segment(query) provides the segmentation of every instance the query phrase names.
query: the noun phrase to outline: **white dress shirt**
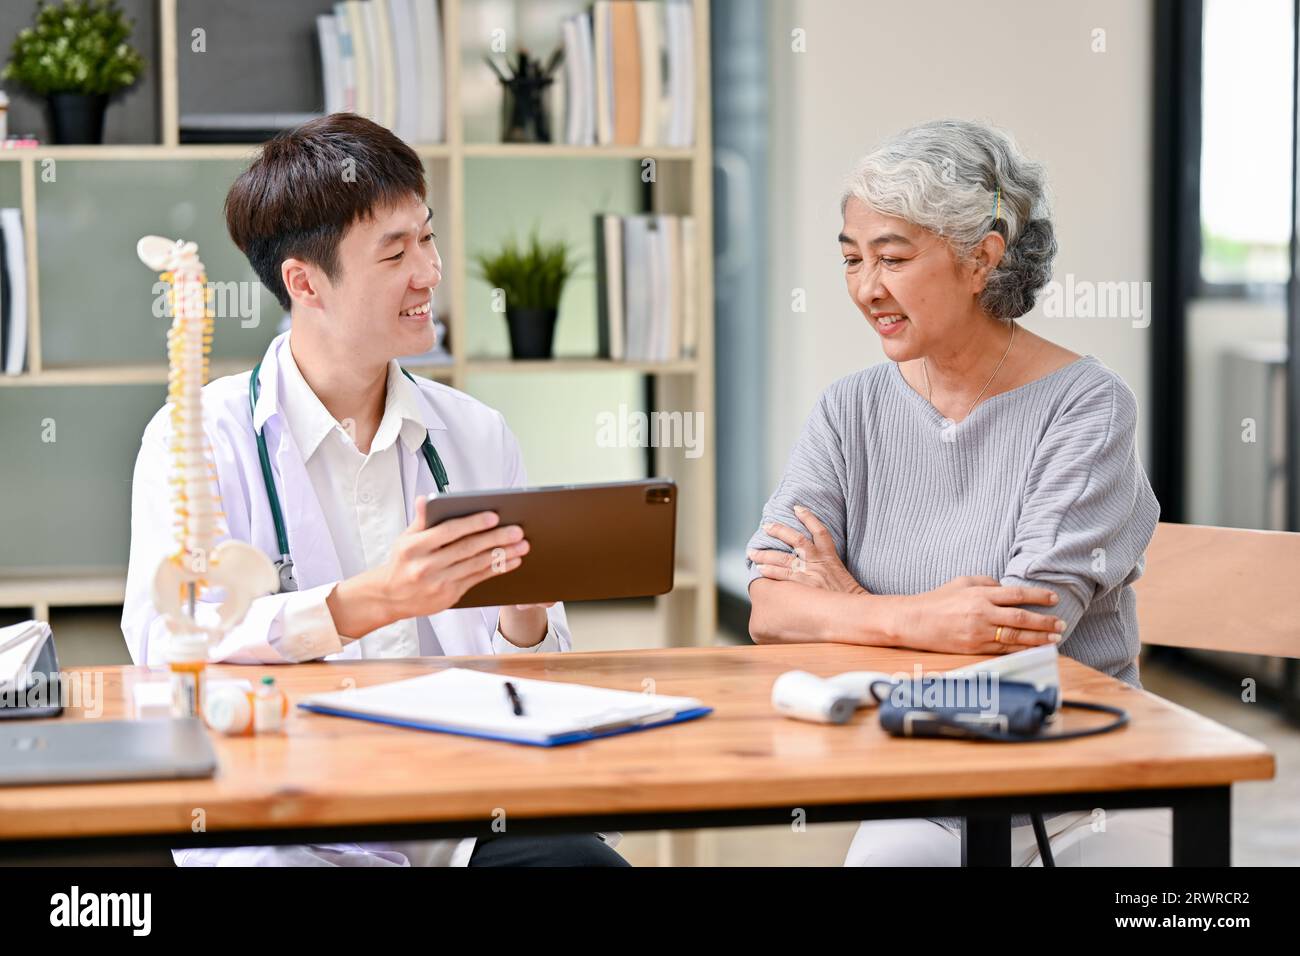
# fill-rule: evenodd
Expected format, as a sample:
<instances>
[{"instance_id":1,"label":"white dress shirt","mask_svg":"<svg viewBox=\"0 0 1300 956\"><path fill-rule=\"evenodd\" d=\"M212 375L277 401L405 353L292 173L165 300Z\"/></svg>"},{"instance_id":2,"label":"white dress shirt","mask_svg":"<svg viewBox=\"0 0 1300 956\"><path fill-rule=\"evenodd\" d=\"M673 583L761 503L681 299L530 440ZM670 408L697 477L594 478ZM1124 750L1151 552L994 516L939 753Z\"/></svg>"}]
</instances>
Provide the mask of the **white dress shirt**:
<instances>
[{"instance_id":1,"label":"white dress shirt","mask_svg":"<svg viewBox=\"0 0 1300 956\"><path fill-rule=\"evenodd\" d=\"M368 454L361 453L353 439L353 430L335 419L305 381L287 343L283 351L283 414L304 461L338 557L343 577L347 579L389 561L394 543L407 526L404 502L413 497L403 488L397 445L399 439L417 456L427 435L418 389L401 371L396 359L389 362L385 407ZM359 639L361 658L440 656L444 653L429 617L401 620L372 631ZM325 603L329 592L315 601L294 610L305 619L311 619L317 632L328 617L330 631L334 623ZM560 651L560 644L548 620L548 630L541 643L527 650ZM521 649L504 638L498 627L492 639L498 653L509 653ZM334 632L339 648L347 641Z\"/></svg>"},{"instance_id":2,"label":"white dress shirt","mask_svg":"<svg viewBox=\"0 0 1300 956\"><path fill-rule=\"evenodd\" d=\"M417 454L426 436L416 387L402 375L395 361L390 364L384 411L367 455L355 446L351 429L336 421L307 383L288 348L284 360L284 415L305 463L337 553L344 578L349 578L387 562L394 544L406 526L403 489L396 444L399 440ZM439 656L443 653L427 617L397 621L360 637L362 658Z\"/></svg>"}]
</instances>

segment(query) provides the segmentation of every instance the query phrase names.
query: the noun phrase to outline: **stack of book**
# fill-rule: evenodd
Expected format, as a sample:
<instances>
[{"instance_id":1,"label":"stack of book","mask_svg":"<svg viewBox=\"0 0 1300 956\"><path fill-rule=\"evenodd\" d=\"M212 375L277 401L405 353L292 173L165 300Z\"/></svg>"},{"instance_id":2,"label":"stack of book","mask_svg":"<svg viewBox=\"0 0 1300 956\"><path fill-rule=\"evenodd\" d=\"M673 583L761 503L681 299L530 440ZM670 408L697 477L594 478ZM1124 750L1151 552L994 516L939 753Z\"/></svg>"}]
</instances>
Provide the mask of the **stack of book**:
<instances>
[{"instance_id":1,"label":"stack of book","mask_svg":"<svg viewBox=\"0 0 1300 956\"><path fill-rule=\"evenodd\" d=\"M5 374L22 374L26 369L28 317L26 284L27 272L24 235L21 210L17 208L2 208L0 212L0 364Z\"/></svg>"},{"instance_id":2,"label":"stack of book","mask_svg":"<svg viewBox=\"0 0 1300 956\"><path fill-rule=\"evenodd\" d=\"M695 75L693 14L690 0L596 0L589 12L567 18L563 23L564 79L566 92L565 141L571 145L629 145L682 147L693 145Z\"/></svg>"},{"instance_id":3,"label":"stack of book","mask_svg":"<svg viewBox=\"0 0 1300 956\"><path fill-rule=\"evenodd\" d=\"M698 335L698 275L696 229L693 217L657 214L625 216L602 214L595 216L599 355L605 358L634 361L667 361L695 356Z\"/></svg>"},{"instance_id":4,"label":"stack of book","mask_svg":"<svg viewBox=\"0 0 1300 956\"><path fill-rule=\"evenodd\" d=\"M334 4L334 15L324 14L316 18L324 84L325 113L352 111L383 124L408 143L433 143L445 140L443 36L438 0L345 0Z\"/></svg>"}]
</instances>

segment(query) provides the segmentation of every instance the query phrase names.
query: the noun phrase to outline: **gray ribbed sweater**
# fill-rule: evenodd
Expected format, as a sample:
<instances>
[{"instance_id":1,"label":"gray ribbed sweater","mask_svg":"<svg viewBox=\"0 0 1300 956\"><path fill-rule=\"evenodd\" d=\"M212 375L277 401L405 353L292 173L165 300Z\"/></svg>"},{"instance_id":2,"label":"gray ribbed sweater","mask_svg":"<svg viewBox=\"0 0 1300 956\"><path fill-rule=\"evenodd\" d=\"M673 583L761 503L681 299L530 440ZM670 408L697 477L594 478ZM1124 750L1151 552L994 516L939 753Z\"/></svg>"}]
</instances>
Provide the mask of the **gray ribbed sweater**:
<instances>
[{"instance_id":1,"label":"gray ribbed sweater","mask_svg":"<svg viewBox=\"0 0 1300 956\"><path fill-rule=\"evenodd\" d=\"M1006 583L1052 588L1061 598L1055 607L1025 605L1029 610L1061 616L1067 625L1060 652L1138 687L1139 638L1132 582L1142 573L1144 553L1158 521L1159 507L1138 458L1135 444L1136 400L1121 378L1090 355L1034 381L982 401L963 422L953 425L907 383L895 362L882 363L842 378L826 389L806 422L778 486L764 508L762 524L773 520L800 530L792 505L806 505L827 527L848 570L868 591L878 594L918 594L962 575L987 575ZM749 548L790 548L760 529L750 540ZM760 575L749 561L751 581Z\"/></svg>"}]
</instances>

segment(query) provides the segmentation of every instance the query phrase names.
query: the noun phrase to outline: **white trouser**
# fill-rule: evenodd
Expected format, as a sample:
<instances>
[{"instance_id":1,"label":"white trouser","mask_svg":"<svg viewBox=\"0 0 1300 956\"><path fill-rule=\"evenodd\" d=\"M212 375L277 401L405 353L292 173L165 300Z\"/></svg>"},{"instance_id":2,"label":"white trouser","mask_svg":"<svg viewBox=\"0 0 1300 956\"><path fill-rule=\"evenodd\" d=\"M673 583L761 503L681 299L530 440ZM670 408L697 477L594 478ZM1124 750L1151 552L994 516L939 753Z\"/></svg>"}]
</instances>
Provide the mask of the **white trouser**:
<instances>
[{"instance_id":1,"label":"white trouser","mask_svg":"<svg viewBox=\"0 0 1300 956\"><path fill-rule=\"evenodd\" d=\"M476 845L475 838L331 844L178 849L171 851L177 866L203 867L296 866L401 867L467 867ZM621 841L623 835L616 830L595 834L608 845L615 848Z\"/></svg>"},{"instance_id":2,"label":"white trouser","mask_svg":"<svg viewBox=\"0 0 1300 956\"><path fill-rule=\"evenodd\" d=\"M474 849L475 839L468 838L460 840L441 840L332 844L234 847L172 850L177 866L221 867L234 866L399 866L466 866Z\"/></svg>"},{"instance_id":3,"label":"white trouser","mask_svg":"<svg viewBox=\"0 0 1300 956\"><path fill-rule=\"evenodd\" d=\"M1057 866L1170 866L1172 859L1172 811L1165 808L1068 813L1044 819L1054 860ZM861 823L846 856L844 866L961 866L960 831L926 819L868 821ZM1042 866L1031 824L1011 828L1012 866Z\"/></svg>"}]
</instances>

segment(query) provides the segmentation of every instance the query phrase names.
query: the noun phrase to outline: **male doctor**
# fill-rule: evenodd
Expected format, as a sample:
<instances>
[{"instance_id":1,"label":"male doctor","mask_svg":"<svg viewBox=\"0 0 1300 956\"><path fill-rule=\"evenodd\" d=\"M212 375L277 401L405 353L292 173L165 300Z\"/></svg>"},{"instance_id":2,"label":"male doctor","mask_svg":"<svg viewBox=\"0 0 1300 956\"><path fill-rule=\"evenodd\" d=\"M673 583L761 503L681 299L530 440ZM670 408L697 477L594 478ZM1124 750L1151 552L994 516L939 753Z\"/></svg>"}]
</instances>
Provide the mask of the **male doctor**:
<instances>
[{"instance_id":1,"label":"male doctor","mask_svg":"<svg viewBox=\"0 0 1300 956\"><path fill-rule=\"evenodd\" d=\"M396 357L427 352L434 343L430 301L441 277L421 159L391 131L353 114L333 114L273 138L234 184L224 205L228 231L261 279L291 316L291 329L272 341L257 370L259 397L250 409L250 372L220 378L204 387L204 415L228 534L279 558L273 514L259 460L257 432L264 434L298 588L259 598L210 656L213 661L259 664L366 658L525 653L569 650L570 636L562 604L451 609L468 589L489 576L518 567L529 549L519 526L501 527L495 513L485 512L425 527L424 502L438 493L435 477L420 449L428 436L443 463L449 492L527 485L517 441L499 412L446 385L403 376ZM600 836L578 835L173 851L179 865L627 865ZM165 623L151 602L150 583L160 561L175 548L168 482L170 423L166 407L147 424L134 473L131 547L122 629L135 663L163 661ZM215 616L216 602L199 601L198 615Z\"/></svg>"}]
</instances>

